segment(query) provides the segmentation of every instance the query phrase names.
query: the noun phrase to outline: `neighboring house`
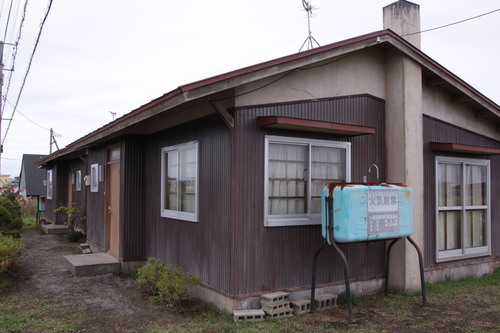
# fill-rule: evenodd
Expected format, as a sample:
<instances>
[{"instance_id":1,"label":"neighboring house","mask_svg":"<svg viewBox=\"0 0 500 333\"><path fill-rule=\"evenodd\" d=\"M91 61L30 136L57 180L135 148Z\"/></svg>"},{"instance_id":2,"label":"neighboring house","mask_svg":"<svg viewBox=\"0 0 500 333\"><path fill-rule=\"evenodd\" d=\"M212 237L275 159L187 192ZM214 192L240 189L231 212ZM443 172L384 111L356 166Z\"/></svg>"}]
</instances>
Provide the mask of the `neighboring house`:
<instances>
[{"instance_id":1,"label":"neighboring house","mask_svg":"<svg viewBox=\"0 0 500 333\"><path fill-rule=\"evenodd\" d=\"M12 180L9 175L0 175L0 187L3 188L10 188Z\"/></svg>"},{"instance_id":2,"label":"neighboring house","mask_svg":"<svg viewBox=\"0 0 500 333\"><path fill-rule=\"evenodd\" d=\"M52 212L59 203L75 201L87 209L87 241L97 250L109 252L127 265L153 257L191 273L201 281L198 296L228 310L247 307L259 294L281 290L300 292L310 288L312 258L322 241L319 221L321 187L330 182L375 182L377 177L367 169L375 162L379 167L381 182L409 184L414 194L414 239L423 251L427 279L432 281L469 274L483 274L498 265L500 253L500 208L495 204L500 198L500 107L422 52L418 33L402 39L408 28L419 30L419 6L399 0L384 9L384 30L252 66L182 86L133 111L50 155L37 164L48 170L47 219L60 224L62 218ZM380 287L384 277L385 240L366 243L342 244L350 264L350 276L360 289L371 293ZM414 290L420 287L418 259L411 245L400 242L392 253L391 288L398 290ZM330 250L319 256L317 277L318 285L327 289L343 283L343 266L335 251Z\"/></svg>"},{"instance_id":3,"label":"neighboring house","mask_svg":"<svg viewBox=\"0 0 500 333\"><path fill-rule=\"evenodd\" d=\"M41 215L40 213L45 211L45 206L46 186L44 185L46 181L47 173L45 169L38 168L34 165L36 163L48 155L27 154L23 154L19 179L18 188L17 192L26 199L33 199L37 209L36 220L39 221Z\"/></svg>"},{"instance_id":4,"label":"neighboring house","mask_svg":"<svg viewBox=\"0 0 500 333\"><path fill-rule=\"evenodd\" d=\"M37 168L34 164L47 156L48 155L23 154L21 166L21 170L19 178L19 188L18 193L25 198L32 197L38 197L46 195L46 188L44 182L46 179L47 172L45 169Z\"/></svg>"}]
</instances>

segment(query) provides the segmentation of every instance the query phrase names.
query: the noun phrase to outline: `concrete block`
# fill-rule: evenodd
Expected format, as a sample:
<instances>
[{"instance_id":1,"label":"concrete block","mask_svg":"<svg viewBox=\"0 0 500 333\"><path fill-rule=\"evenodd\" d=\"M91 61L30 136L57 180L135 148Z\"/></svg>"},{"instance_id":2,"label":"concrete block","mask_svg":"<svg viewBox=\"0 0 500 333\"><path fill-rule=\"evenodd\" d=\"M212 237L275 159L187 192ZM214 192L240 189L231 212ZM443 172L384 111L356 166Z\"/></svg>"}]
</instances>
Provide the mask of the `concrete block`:
<instances>
[{"instance_id":1,"label":"concrete block","mask_svg":"<svg viewBox=\"0 0 500 333\"><path fill-rule=\"evenodd\" d=\"M290 302L294 315L299 315L304 314L310 312L310 300L306 299L302 299L298 300L292 301Z\"/></svg>"},{"instance_id":2,"label":"concrete block","mask_svg":"<svg viewBox=\"0 0 500 333\"><path fill-rule=\"evenodd\" d=\"M249 321L256 322L263 321L264 319L265 314L263 310L259 309L252 309L250 310L234 310L233 313L233 318L234 322L238 322Z\"/></svg>"},{"instance_id":3,"label":"concrete block","mask_svg":"<svg viewBox=\"0 0 500 333\"><path fill-rule=\"evenodd\" d=\"M289 293L285 292L276 292L272 293L261 295L261 303L264 304L273 304L284 302L289 300Z\"/></svg>"},{"instance_id":4,"label":"concrete block","mask_svg":"<svg viewBox=\"0 0 500 333\"><path fill-rule=\"evenodd\" d=\"M275 313L265 313L271 318L279 318L292 317L293 315L293 311L290 307L289 309L283 311L279 311Z\"/></svg>"},{"instance_id":5,"label":"concrete block","mask_svg":"<svg viewBox=\"0 0 500 333\"><path fill-rule=\"evenodd\" d=\"M315 308L318 310L322 310L329 309L333 308L337 306L337 300L338 296L333 294L324 294L320 295L315 296Z\"/></svg>"},{"instance_id":6,"label":"concrete block","mask_svg":"<svg viewBox=\"0 0 500 333\"><path fill-rule=\"evenodd\" d=\"M291 309L290 307L290 303L288 302L281 302L283 303L275 304L262 304L262 310L268 314L272 314L287 311Z\"/></svg>"}]
</instances>

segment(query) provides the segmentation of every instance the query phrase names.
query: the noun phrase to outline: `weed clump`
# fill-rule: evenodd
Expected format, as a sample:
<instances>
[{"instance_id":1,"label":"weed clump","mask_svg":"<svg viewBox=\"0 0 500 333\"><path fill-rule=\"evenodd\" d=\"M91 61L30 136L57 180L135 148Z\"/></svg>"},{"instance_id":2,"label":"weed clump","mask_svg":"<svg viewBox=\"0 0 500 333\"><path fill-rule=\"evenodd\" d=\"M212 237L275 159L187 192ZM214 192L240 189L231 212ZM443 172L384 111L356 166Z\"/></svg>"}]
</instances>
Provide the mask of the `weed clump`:
<instances>
[{"instance_id":1,"label":"weed clump","mask_svg":"<svg viewBox=\"0 0 500 333\"><path fill-rule=\"evenodd\" d=\"M137 277L135 281L136 285L145 293L150 296L153 303L167 304L171 305L191 299L188 293L188 286L193 286L199 284L199 281L194 277L178 268L173 268L169 265L163 265L157 258L149 257L147 263L147 264L139 269L137 273Z\"/></svg>"}]
</instances>

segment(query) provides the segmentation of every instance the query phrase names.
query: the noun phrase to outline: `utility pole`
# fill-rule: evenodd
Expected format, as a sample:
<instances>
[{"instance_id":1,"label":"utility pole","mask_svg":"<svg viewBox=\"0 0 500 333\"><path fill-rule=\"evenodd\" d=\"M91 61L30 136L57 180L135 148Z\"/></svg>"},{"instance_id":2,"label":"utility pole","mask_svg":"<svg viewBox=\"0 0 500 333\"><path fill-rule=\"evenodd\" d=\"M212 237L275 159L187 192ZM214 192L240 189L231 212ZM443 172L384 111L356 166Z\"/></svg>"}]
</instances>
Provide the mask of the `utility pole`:
<instances>
[{"instance_id":1,"label":"utility pole","mask_svg":"<svg viewBox=\"0 0 500 333\"><path fill-rule=\"evenodd\" d=\"M2 93L3 81L3 56L4 42L0 40L0 175L1 173L1 155L3 152L3 143L1 137L2 134L1 129L1 125L3 117Z\"/></svg>"},{"instance_id":2,"label":"utility pole","mask_svg":"<svg viewBox=\"0 0 500 333\"><path fill-rule=\"evenodd\" d=\"M55 138L54 133L52 127L50 130L50 154L52 154L52 144L55 144L57 149L58 151L59 149L56 139L55 141Z\"/></svg>"}]
</instances>

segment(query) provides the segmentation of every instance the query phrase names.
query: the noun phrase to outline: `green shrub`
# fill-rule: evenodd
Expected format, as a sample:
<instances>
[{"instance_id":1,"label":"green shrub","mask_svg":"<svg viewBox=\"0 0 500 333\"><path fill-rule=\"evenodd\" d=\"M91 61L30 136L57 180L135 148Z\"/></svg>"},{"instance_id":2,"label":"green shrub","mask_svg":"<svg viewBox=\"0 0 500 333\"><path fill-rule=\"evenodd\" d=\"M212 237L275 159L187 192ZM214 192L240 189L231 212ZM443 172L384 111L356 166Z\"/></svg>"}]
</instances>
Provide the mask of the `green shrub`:
<instances>
[{"instance_id":1,"label":"green shrub","mask_svg":"<svg viewBox=\"0 0 500 333\"><path fill-rule=\"evenodd\" d=\"M164 266L157 258L148 258L147 264L138 270L137 275L136 283L147 295L152 296L152 300L159 303L174 304L181 301L187 300L190 298L187 291L187 287L198 284L199 282L196 278L178 268L173 269L170 265Z\"/></svg>"},{"instance_id":2,"label":"green shrub","mask_svg":"<svg viewBox=\"0 0 500 333\"><path fill-rule=\"evenodd\" d=\"M12 237L0 235L0 272L5 272L9 270L21 257L26 251L26 246L17 239L15 239Z\"/></svg>"},{"instance_id":3,"label":"green shrub","mask_svg":"<svg viewBox=\"0 0 500 333\"><path fill-rule=\"evenodd\" d=\"M2 206L6 208L11 214L13 218L21 218L21 207L18 201L9 199L8 197L0 196L0 206Z\"/></svg>"},{"instance_id":4,"label":"green shrub","mask_svg":"<svg viewBox=\"0 0 500 333\"><path fill-rule=\"evenodd\" d=\"M65 224L68 224L68 240L72 242L81 242L79 243L85 242L86 237L84 233L74 230L74 221L78 216L81 220L85 220L86 218L85 216L81 216L82 211L82 207L75 203L71 203L67 206L61 205L56 209L54 211L55 213L62 212L64 221L65 219Z\"/></svg>"}]
</instances>

